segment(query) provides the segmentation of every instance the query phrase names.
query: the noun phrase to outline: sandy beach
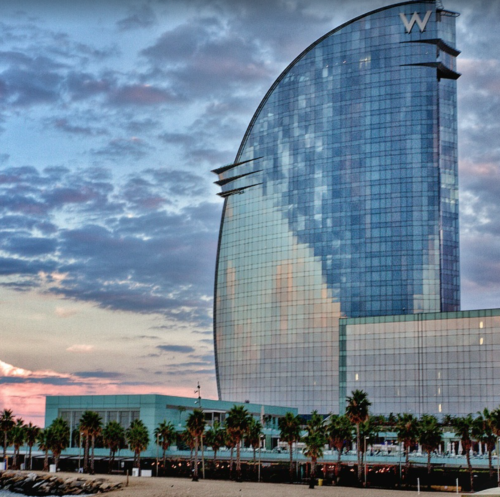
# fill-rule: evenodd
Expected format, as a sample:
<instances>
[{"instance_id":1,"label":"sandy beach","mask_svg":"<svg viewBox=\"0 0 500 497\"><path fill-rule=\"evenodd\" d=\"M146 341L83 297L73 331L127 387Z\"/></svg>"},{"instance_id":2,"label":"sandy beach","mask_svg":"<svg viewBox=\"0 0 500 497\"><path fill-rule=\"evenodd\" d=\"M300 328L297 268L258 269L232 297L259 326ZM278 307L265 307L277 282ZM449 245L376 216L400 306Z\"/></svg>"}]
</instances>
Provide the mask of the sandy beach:
<instances>
[{"instance_id":1,"label":"sandy beach","mask_svg":"<svg viewBox=\"0 0 500 497\"><path fill-rule=\"evenodd\" d=\"M416 496L418 492L377 489L364 489L345 487L320 487L316 486L314 490L309 489L307 485L273 484L267 483L246 482L238 483L233 481L203 480L194 482L189 479L173 478L147 478L129 477L129 486L107 495L119 497L251 497L301 497L309 495L335 497L407 497ZM420 497L440 497L457 495L452 492L421 492ZM126 477L114 475L95 475L93 479L101 477L113 482L121 482L126 483ZM72 478L78 476L73 473L58 473L57 476ZM77 475L85 478L93 478L87 475Z\"/></svg>"}]
</instances>

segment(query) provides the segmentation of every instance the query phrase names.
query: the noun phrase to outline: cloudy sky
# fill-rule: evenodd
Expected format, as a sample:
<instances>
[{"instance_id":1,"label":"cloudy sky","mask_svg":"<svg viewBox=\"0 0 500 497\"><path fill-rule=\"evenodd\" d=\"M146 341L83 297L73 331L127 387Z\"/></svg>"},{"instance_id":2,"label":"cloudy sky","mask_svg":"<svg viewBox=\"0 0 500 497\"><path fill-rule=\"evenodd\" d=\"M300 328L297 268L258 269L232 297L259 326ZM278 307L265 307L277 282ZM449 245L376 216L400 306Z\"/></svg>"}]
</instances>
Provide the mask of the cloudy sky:
<instances>
[{"instance_id":1,"label":"cloudy sky","mask_svg":"<svg viewBox=\"0 0 500 497\"><path fill-rule=\"evenodd\" d=\"M295 56L323 34L347 20L393 1L371 0L102 0L74 2L66 0L3 0L0 27L0 217L0 408L13 408L16 414L43 426L44 395L88 393L161 393L193 396L198 380L204 397L216 397L212 336L212 294L217 237L222 205L210 169L232 162L251 116L273 81ZM500 60L500 1L444 0L445 7L463 13L458 19L459 70L464 74L459 81L462 295L462 309L500 307Z\"/></svg>"}]
</instances>

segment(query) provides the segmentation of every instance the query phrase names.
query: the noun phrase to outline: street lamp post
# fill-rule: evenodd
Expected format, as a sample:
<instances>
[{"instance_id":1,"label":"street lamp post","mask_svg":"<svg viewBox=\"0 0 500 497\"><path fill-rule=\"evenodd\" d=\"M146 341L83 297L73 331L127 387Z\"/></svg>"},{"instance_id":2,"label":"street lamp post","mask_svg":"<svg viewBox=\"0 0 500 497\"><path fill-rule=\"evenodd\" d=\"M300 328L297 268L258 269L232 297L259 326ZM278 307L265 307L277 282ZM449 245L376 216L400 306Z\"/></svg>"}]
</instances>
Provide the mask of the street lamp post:
<instances>
[{"instance_id":1,"label":"street lamp post","mask_svg":"<svg viewBox=\"0 0 500 497\"><path fill-rule=\"evenodd\" d=\"M204 454L204 450L203 433L201 436L201 443L202 465L202 478L205 479L205 465ZM195 393L198 393L198 398L196 402L195 400L195 404L198 404L198 408L203 412L202 406L202 402L201 391L200 383L198 382L197 386L197 390L195 390Z\"/></svg>"},{"instance_id":2,"label":"street lamp post","mask_svg":"<svg viewBox=\"0 0 500 497\"><path fill-rule=\"evenodd\" d=\"M500 487L500 437L497 437L497 486Z\"/></svg>"},{"instance_id":3,"label":"street lamp post","mask_svg":"<svg viewBox=\"0 0 500 497\"><path fill-rule=\"evenodd\" d=\"M82 439L82 433L83 432L79 431L79 444L78 463L78 471L80 474L81 470L81 457ZM31 470L31 466L30 464L30 468Z\"/></svg>"},{"instance_id":4,"label":"street lamp post","mask_svg":"<svg viewBox=\"0 0 500 497\"><path fill-rule=\"evenodd\" d=\"M158 473L159 457L159 432L157 432L156 437L156 477L158 477Z\"/></svg>"},{"instance_id":5,"label":"street lamp post","mask_svg":"<svg viewBox=\"0 0 500 497\"><path fill-rule=\"evenodd\" d=\"M402 471L402 467L401 465L402 463L402 459L401 461L403 446L403 442L400 443L399 454L399 484L401 488Z\"/></svg>"},{"instance_id":6,"label":"street lamp post","mask_svg":"<svg viewBox=\"0 0 500 497\"><path fill-rule=\"evenodd\" d=\"M365 436L364 439L364 477L365 489L367 485L367 460L366 445L368 437Z\"/></svg>"},{"instance_id":7,"label":"street lamp post","mask_svg":"<svg viewBox=\"0 0 500 497\"><path fill-rule=\"evenodd\" d=\"M258 482L262 481L261 480L261 453L262 443L265 438L265 435L260 435L259 452L259 457L258 476Z\"/></svg>"}]
</instances>

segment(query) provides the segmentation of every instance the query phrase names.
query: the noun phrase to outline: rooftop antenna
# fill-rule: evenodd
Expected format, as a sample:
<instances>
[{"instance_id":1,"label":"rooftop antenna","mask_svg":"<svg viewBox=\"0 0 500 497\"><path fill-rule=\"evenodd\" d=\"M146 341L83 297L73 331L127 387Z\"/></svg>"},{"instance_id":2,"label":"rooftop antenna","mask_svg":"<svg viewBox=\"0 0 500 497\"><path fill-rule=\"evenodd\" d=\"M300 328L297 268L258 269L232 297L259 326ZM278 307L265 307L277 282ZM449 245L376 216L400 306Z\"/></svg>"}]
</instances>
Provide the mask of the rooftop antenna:
<instances>
[{"instance_id":1,"label":"rooftop antenna","mask_svg":"<svg viewBox=\"0 0 500 497\"><path fill-rule=\"evenodd\" d=\"M197 404L199 409L201 410L201 389L199 381L197 385L197 390L194 391L194 393L198 393L198 397L196 401L195 400L195 404Z\"/></svg>"}]
</instances>

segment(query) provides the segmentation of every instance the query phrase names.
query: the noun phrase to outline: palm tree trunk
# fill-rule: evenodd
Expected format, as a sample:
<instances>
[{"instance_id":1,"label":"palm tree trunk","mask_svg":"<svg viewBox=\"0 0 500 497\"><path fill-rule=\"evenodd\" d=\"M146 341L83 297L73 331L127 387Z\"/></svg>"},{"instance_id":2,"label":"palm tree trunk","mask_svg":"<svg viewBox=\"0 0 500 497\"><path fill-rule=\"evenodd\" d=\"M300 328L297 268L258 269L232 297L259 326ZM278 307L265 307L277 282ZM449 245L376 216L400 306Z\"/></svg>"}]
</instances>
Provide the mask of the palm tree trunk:
<instances>
[{"instance_id":1,"label":"palm tree trunk","mask_svg":"<svg viewBox=\"0 0 500 497\"><path fill-rule=\"evenodd\" d=\"M201 450L202 468L202 478L205 478L205 466L204 449L204 445L203 436L202 434L200 440Z\"/></svg>"},{"instance_id":2,"label":"palm tree trunk","mask_svg":"<svg viewBox=\"0 0 500 497\"><path fill-rule=\"evenodd\" d=\"M3 454L3 458L4 462L6 461L7 443L7 431L4 431L4 437ZM5 469L7 469L7 465L6 463Z\"/></svg>"},{"instance_id":3,"label":"palm tree trunk","mask_svg":"<svg viewBox=\"0 0 500 497\"><path fill-rule=\"evenodd\" d=\"M91 473L94 474L94 458L95 440L95 435L92 435L92 445L91 462Z\"/></svg>"},{"instance_id":4,"label":"palm tree trunk","mask_svg":"<svg viewBox=\"0 0 500 497\"><path fill-rule=\"evenodd\" d=\"M88 466L89 446L89 436L87 432L85 435L85 439L84 458L84 472L87 473L88 473Z\"/></svg>"},{"instance_id":5,"label":"palm tree trunk","mask_svg":"<svg viewBox=\"0 0 500 497\"><path fill-rule=\"evenodd\" d=\"M195 458L194 465L193 476L192 481L198 481L198 436L196 436L195 439Z\"/></svg>"},{"instance_id":6,"label":"palm tree trunk","mask_svg":"<svg viewBox=\"0 0 500 497\"><path fill-rule=\"evenodd\" d=\"M12 465L12 469L17 469L17 450L15 445L14 447L13 458Z\"/></svg>"},{"instance_id":7,"label":"palm tree trunk","mask_svg":"<svg viewBox=\"0 0 500 497\"><path fill-rule=\"evenodd\" d=\"M362 478L362 468L360 454L360 430L359 423L356 423L356 434L357 452L358 472L358 481L361 482Z\"/></svg>"},{"instance_id":8,"label":"palm tree trunk","mask_svg":"<svg viewBox=\"0 0 500 497\"><path fill-rule=\"evenodd\" d=\"M214 450L214 454L213 461L214 467L215 469L216 461L217 450L216 448L212 449Z\"/></svg>"},{"instance_id":9,"label":"palm tree trunk","mask_svg":"<svg viewBox=\"0 0 500 497\"><path fill-rule=\"evenodd\" d=\"M236 466L237 472L237 481L240 482L241 482L241 470L240 451L240 442L239 440L236 446L237 460L237 468Z\"/></svg>"},{"instance_id":10,"label":"palm tree trunk","mask_svg":"<svg viewBox=\"0 0 500 497\"><path fill-rule=\"evenodd\" d=\"M406 452L405 457L405 475L404 479L407 486L409 482L409 465L410 467L409 458L410 447L405 444L404 444Z\"/></svg>"},{"instance_id":11,"label":"palm tree trunk","mask_svg":"<svg viewBox=\"0 0 500 497\"><path fill-rule=\"evenodd\" d=\"M29 462L29 468L31 471L32 467L32 445L29 445L29 454L28 458Z\"/></svg>"},{"instance_id":12,"label":"palm tree trunk","mask_svg":"<svg viewBox=\"0 0 500 497\"><path fill-rule=\"evenodd\" d=\"M290 483L293 483L293 443L289 443L290 462L290 466L289 470L290 476Z\"/></svg>"},{"instance_id":13,"label":"palm tree trunk","mask_svg":"<svg viewBox=\"0 0 500 497\"><path fill-rule=\"evenodd\" d=\"M341 458L342 448L337 447L338 453L338 457L337 464L335 468L335 483L338 484L339 480L341 465Z\"/></svg>"},{"instance_id":14,"label":"palm tree trunk","mask_svg":"<svg viewBox=\"0 0 500 497\"><path fill-rule=\"evenodd\" d=\"M234 462L233 459L234 451L234 447L231 447L230 452L230 479L232 478L233 466Z\"/></svg>"},{"instance_id":15,"label":"palm tree trunk","mask_svg":"<svg viewBox=\"0 0 500 497\"><path fill-rule=\"evenodd\" d=\"M494 472L492 460L492 450L493 450L489 445L488 447L488 452L489 466L489 470L490 480L492 480L494 476Z\"/></svg>"},{"instance_id":16,"label":"palm tree trunk","mask_svg":"<svg viewBox=\"0 0 500 497\"><path fill-rule=\"evenodd\" d=\"M49 468L48 457L48 450L46 450L45 453L44 462L44 466L43 471L47 472Z\"/></svg>"},{"instance_id":17,"label":"palm tree trunk","mask_svg":"<svg viewBox=\"0 0 500 497\"><path fill-rule=\"evenodd\" d=\"M470 491L473 492L474 482L474 478L471 464L470 459L470 448L469 448L466 453L466 456L468 468L470 476Z\"/></svg>"},{"instance_id":18,"label":"palm tree trunk","mask_svg":"<svg viewBox=\"0 0 500 497\"><path fill-rule=\"evenodd\" d=\"M316 460L315 458L311 458L311 464L310 481L309 488L313 489L315 486L315 482L316 464Z\"/></svg>"}]
</instances>

